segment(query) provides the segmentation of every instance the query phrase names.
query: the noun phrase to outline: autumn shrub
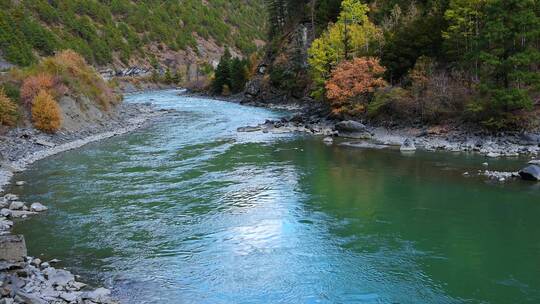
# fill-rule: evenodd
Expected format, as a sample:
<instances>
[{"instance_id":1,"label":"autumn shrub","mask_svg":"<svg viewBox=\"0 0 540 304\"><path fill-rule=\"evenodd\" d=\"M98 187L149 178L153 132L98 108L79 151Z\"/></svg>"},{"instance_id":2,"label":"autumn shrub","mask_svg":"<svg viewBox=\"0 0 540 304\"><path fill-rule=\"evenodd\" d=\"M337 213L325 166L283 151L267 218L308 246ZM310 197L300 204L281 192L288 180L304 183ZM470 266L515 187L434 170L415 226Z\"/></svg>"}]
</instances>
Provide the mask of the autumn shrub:
<instances>
[{"instance_id":1,"label":"autumn shrub","mask_svg":"<svg viewBox=\"0 0 540 304\"><path fill-rule=\"evenodd\" d=\"M364 112L375 91L388 85L382 76L386 70L380 64L378 59L373 57L356 58L350 61L345 61L339 64L333 71L330 78L326 83L326 98L331 102L332 112L336 115L357 115Z\"/></svg>"},{"instance_id":2,"label":"autumn shrub","mask_svg":"<svg viewBox=\"0 0 540 304\"><path fill-rule=\"evenodd\" d=\"M0 125L14 126L17 122L18 110L17 106L6 94L2 88L0 88Z\"/></svg>"},{"instance_id":3,"label":"autumn shrub","mask_svg":"<svg viewBox=\"0 0 540 304\"><path fill-rule=\"evenodd\" d=\"M23 81L20 92L20 97L24 105L31 106L32 102L39 93L44 90L51 92L55 85L54 77L47 73L37 73L39 74L29 76Z\"/></svg>"},{"instance_id":4,"label":"autumn shrub","mask_svg":"<svg viewBox=\"0 0 540 304\"><path fill-rule=\"evenodd\" d=\"M33 68L33 72L37 74L42 73L47 73L57 78L59 83L65 85L64 90L69 90L70 93L76 95L83 95L95 101L100 105L102 109L107 110L121 101L121 98L115 94L113 90L95 70L94 68L87 64L85 60L82 56L71 50L65 50L52 57L48 57ZM57 87L57 91L63 87Z\"/></svg>"},{"instance_id":5,"label":"autumn shrub","mask_svg":"<svg viewBox=\"0 0 540 304\"><path fill-rule=\"evenodd\" d=\"M32 103L32 120L36 128L42 131L50 133L54 133L59 130L62 124L62 119L61 110L58 104L50 93L42 89L34 99Z\"/></svg>"}]
</instances>

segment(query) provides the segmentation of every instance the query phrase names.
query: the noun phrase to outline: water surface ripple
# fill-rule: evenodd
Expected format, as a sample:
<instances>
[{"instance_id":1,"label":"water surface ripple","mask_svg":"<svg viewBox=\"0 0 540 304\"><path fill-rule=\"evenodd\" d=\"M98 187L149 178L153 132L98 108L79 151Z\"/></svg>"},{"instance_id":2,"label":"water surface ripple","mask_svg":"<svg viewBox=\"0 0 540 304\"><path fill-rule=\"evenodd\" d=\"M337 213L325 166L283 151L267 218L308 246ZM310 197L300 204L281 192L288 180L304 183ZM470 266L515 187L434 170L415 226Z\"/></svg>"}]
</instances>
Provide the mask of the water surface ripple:
<instances>
[{"instance_id":1,"label":"water surface ripple","mask_svg":"<svg viewBox=\"0 0 540 304\"><path fill-rule=\"evenodd\" d=\"M174 90L128 95L127 102L152 102L161 107L178 109L176 113L149 128L94 144L40 161L16 178L29 182L24 188L10 189L29 201L38 200L51 207L49 213L17 225L16 232L25 234L30 253L48 258L61 258L65 266L92 282L112 286L117 297L129 303L540 303L540 190L536 185L518 182L506 185L490 184L479 178L464 178L461 173L481 169L482 157L447 153L420 153L410 157L391 150L361 150L339 146L325 146L321 139L289 134L237 133L236 128L285 115L277 112L206 99L179 97ZM509 169L523 164L521 160L503 160L491 163L494 168Z\"/></svg>"}]
</instances>

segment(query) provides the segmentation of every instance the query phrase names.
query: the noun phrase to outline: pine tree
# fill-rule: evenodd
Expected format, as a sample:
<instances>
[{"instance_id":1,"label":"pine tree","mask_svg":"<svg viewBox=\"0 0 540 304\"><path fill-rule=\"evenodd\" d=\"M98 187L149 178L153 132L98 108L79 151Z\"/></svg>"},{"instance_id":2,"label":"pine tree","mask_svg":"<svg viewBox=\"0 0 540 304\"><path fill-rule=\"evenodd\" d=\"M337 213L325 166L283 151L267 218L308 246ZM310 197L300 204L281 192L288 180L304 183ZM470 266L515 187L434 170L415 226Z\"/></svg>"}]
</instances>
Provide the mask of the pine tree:
<instances>
[{"instance_id":1,"label":"pine tree","mask_svg":"<svg viewBox=\"0 0 540 304\"><path fill-rule=\"evenodd\" d=\"M232 60L231 67L231 89L233 93L238 93L244 90L245 84L247 80L246 66L246 62L237 58L236 58Z\"/></svg>"},{"instance_id":2,"label":"pine tree","mask_svg":"<svg viewBox=\"0 0 540 304\"><path fill-rule=\"evenodd\" d=\"M222 94L223 88L226 86L230 88L231 86L231 57L232 57L228 48L226 48L224 53L220 60L215 72L215 78L212 85L213 91L216 94Z\"/></svg>"}]
</instances>

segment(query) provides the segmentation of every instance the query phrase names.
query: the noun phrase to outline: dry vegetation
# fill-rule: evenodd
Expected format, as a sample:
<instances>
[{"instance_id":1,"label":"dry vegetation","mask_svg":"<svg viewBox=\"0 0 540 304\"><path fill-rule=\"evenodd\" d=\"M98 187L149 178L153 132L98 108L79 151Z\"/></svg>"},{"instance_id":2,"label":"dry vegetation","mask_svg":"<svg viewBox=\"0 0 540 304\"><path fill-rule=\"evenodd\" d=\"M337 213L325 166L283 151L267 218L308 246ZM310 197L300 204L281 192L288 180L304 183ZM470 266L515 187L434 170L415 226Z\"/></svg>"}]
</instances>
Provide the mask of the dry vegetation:
<instances>
[{"instance_id":1,"label":"dry vegetation","mask_svg":"<svg viewBox=\"0 0 540 304\"><path fill-rule=\"evenodd\" d=\"M62 124L62 119L61 110L57 102L56 102L51 94L42 89L34 99L32 103L32 119L35 127L40 130L46 132L50 133L54 133L59 130Z\"/></svg>"},{"instance_id":2,"label":"dry vegetation","mask_svg":"<svg viewBox=\"0 0 540 304\"><path fill-rule=\"evenodd\" d=\"M17 114L18 112L17 105L5 94L4 90L0 88L0 125L14 126L17 121Z\"/></svg>"},{"instance_id":3,"label":"dry vegetation","mask_svg":"<svg viewBox=\"0 0 540 304\"><path fill-rule=\"evenodd\" d=\"M0 79L0 87L6 87L10 89L12 102L5 94L0 95L0 122L4 125L13 125L17 123L16 119L18 110L30 112L35 127L46 132L54 132L62 127L61 110L57 102L64 96L68 95L77 98L84 96L94 101L103 111L107 111L121 102L121 98L114 93L112 89L91 66L87 64L83 57L70 49L59 53L52 57L45 58L40 62L30 67L23 69L12 69L5 79ZM21 107L17 107L14 101L20 102Z\"/></svg>"}]
</instances>

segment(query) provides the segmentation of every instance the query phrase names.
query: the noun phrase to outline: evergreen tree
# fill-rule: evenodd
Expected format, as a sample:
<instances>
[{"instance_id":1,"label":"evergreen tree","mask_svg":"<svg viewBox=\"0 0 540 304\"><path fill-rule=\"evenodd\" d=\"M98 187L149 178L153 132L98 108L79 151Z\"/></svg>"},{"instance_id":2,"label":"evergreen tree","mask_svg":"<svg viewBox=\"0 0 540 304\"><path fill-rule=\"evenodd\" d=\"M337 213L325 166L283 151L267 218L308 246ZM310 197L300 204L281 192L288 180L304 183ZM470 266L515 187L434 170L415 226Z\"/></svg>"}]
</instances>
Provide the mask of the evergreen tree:
<instances>
[{"instance_id":1,"label":"evergreen tree","mask_svg":"<svg viewBox=\"0 0 540 304\"><path fill-rule=\"evenodd\" d=\"M231 67L231 89L233 93L238 93L244 90L245 85L247 80L246 66L246 62L237 58L236 58L232 60Z\"/></svg>"},{"instance_id":2,"label":"evergreen tree","mask_svg":"<svg viewBox=\"0 0 540 304\"><path fill-rule=\"evenodd\" d=\"M225 48L225 52L222 56L218 65L215 72L215 78L212 84L212 89L215 94L222 94L224 86L231 87L231 57L232 57L228 48Z\"/></svg>"}]
</instances>

